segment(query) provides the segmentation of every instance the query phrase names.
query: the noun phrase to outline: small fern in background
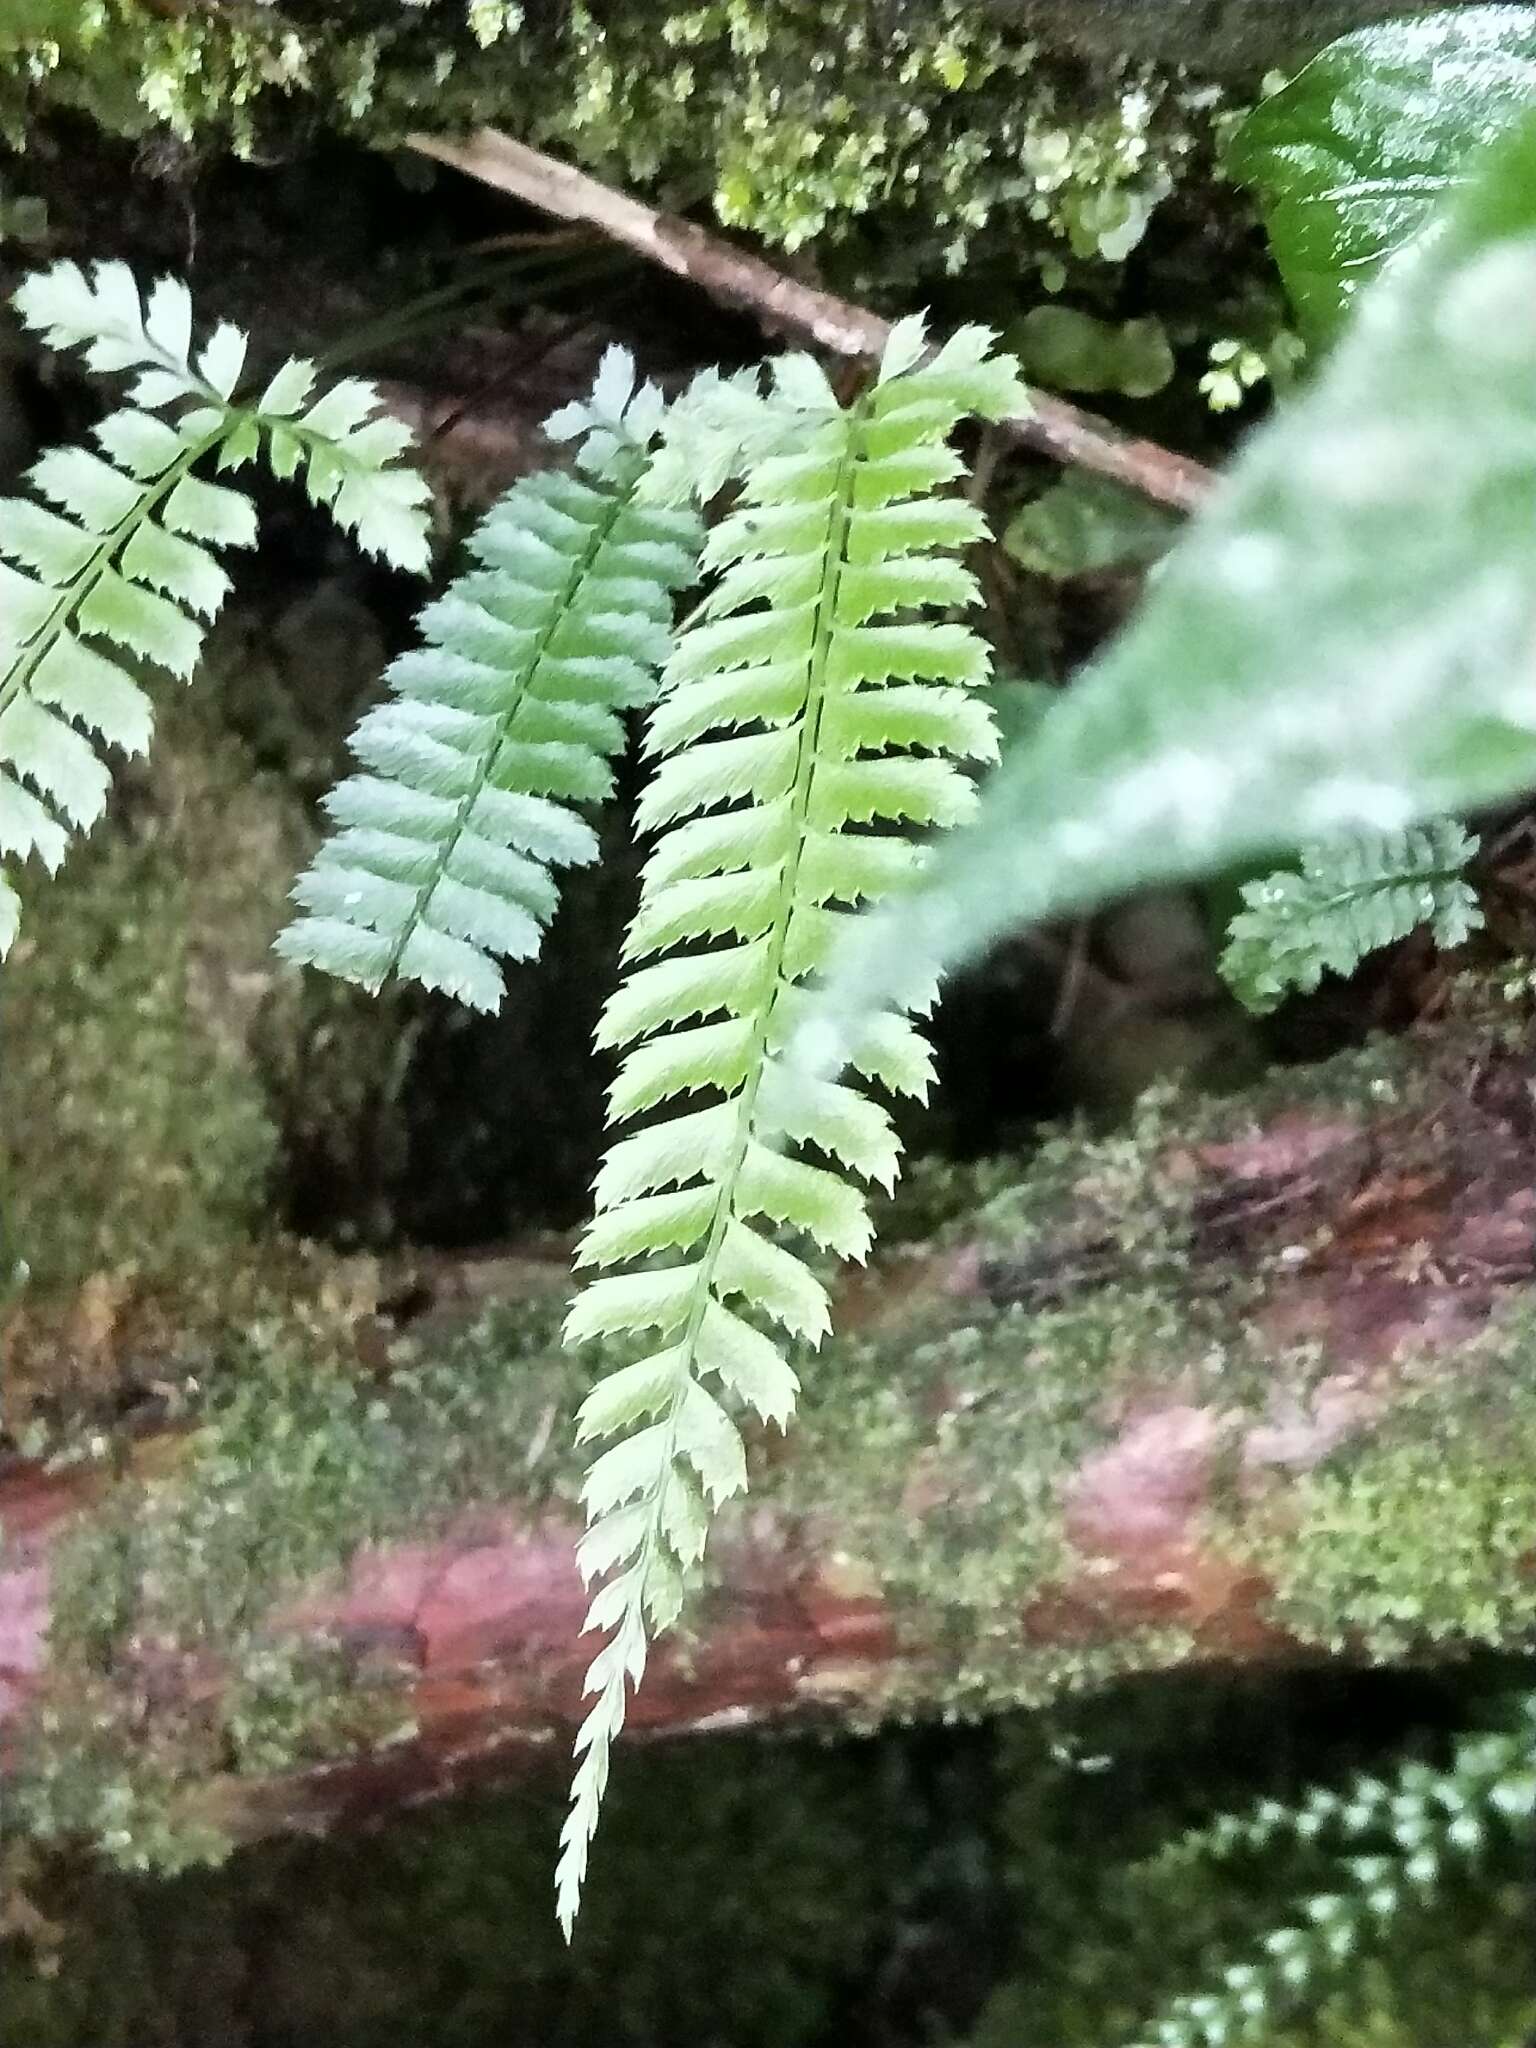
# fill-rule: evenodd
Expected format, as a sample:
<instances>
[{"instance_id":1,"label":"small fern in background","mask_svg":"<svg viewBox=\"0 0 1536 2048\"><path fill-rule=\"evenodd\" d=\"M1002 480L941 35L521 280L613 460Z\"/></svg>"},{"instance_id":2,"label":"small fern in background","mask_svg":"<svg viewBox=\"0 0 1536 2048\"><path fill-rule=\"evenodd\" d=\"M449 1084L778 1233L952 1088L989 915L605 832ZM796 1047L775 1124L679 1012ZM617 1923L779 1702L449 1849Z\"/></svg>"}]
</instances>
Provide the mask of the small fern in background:
<instances>
[{"instance_id":1,"label":"small fern in background","mask_svg":"<svg viewBox=\"0 0 1536 2048\"><path fill-rule=\"evenodd\" d=\"M1390 1779L1363 1778L1344 1792L1319 1787L1295 1807L1267 1799L1249 1815L1225 1817L1180 1839L1145 1868L1146 1881L1156 1884L1197 1865L1264 1855L1287 1843L1330 1855L1338 1873L1333 1889L1301 1897L1293 1920L1265 1935L1256 1958L1227 1965L1218 1983L1171 2003L1139 2040L1135 2048L1225 2048L1225 2044L1255 2037L1321 1997L1340 1970L1368 1950L1393 1918L1414 1904L1426 1905L1454 1867L1475 1862L1504 1840L1528 1840L1536 1826L1536 1697L1523 1701L1515 1730L1463 1740L1445 1770L1410 1761Z\"/></svg>"},{"instance_id":2,"label":"small fern in background","mask_svg":"<svg viewBox=\"0 0 1536 2048\"><path fill-rule=\"evenodd\" d=\"M477 1009L495 1010L505 990L498 962L534 956L557 898L549 870L595 859L597 836L571 806L605 800L613 785L609 762L624 742L623 712L649 703L669 644L674 591L695 575L700 537L695 515L639 499L663 405L653 386L636 389L630 359L616 349L606 357L590 400L554 416L550 431L580 441L575 474L546 472L521 480L497 503L466 543L475 564L420 616L427 645L399 656L387 673L393 696L363 718L350 744L365 773L342 782L325 801L337 829L293 891L305 913L279 937L278 951L375 990L396 974L447 992Z\"/></svg>"},{"instance_id":3,"label":"small fern in background","mask_svg":"<svg viewBox=\"0 0 1536 2048\"><path fill-rule=\"evenodd\" d=\"M379 416L373 387L349 379L312 398L316 374L308 364L289 360L250 405L234 399L247 351L243 333L220 323L194 357L191 302L184 284L162 279L142 301L133 274L120 262L98 265L90 276L66 261L28 279L14 299L21 318L55 348L80 348L94 371L133 374L127 404L93 429L99 453L77 446L47 451L27 474L32 495L0 500L0 859L59 867L72 834L92 825L105 808L111 778L101 750L143 751L152 733L152 710L135 672L139 663L189 678L230 581L210 550L253 545L257 518L248 497L197 472L236 469L263 452L280 477L302 469L307 490L365 548L404 568L426 565L425 483L411 470L390 467L410 438L402 424ZM20 899L0 872L0 956L17 934Z\"/></svg>"},{"instance_id":4,"label":"small fern in background","mask_svg":"<svg viewBox=\"0 0 1536 2048\"><path fill-rule=\"evenodd\" d=\"M656 1348L599 1383L580 1411L581 1437L622 1437L592 1465L583 1491L590 1525L579 1555L585 1577L602 1579L587 1624L609 1635L586 1677L595 1702L578 1736L573 1803L562 1838L557 1910L569 1932L628 1689L642 1677L649 1635L677 1618L686 1574L702 1556L709 1509L747 1484L743 1439L722 1395L783 1427L798 1393L785 1341L818 1344L829 1326L829 1300L807 1251L862 1260L872 1237L862 1183L893 1184L899 1149L885 1109L841 1080L791 1087L779 1057L799 1017L803 986L854 909L905 884L921 859L910 832L954 824L973 807L974 788L956 763L997 755L992 716L967 689L987 680L989 655L967 626L921 619L922 609L970 605L976 585L952 554L986 530L972 505L937 493L963 470L947 438L966 413L1001 418L1025 402L1011 363L988 359L988 335L963 329L926 363L920 322L899 323L871 389L845 409L809 357L777 361L770 405L781 452L751 463L736 507L710 534L703 565L717 578L678 640L645 741L656 768L639 806L640 829L658 833L624 949L632 971L605 1008L598 1043L626 1052L609 1100L615 1122L665 1112L611 1148L596 1179L596 1216L576 1255L583 1266L625 1269L593 1280L570 1311L567 1341L647 1335ZM929 1054L906 1017L887 1012L854 1048L854 1074L897 1093L923 1095L931 1077Z\"/></svg>"},{"instance_id":5,"label":"small fern in background","mask_svg":"<svg viewBox=\"0 0 1536 2048\"><path fill-rule=\"evenodd\" d=\"M1392 833L1363 833L1302 848L1299 871L1282 870L1243 886L1244 909L1232 918L1219 969L1247 1008L1260 1014L1275 1008L1288 992L1315 990L1325 970L1346 976L1369 954L1428 924L1442 949L1460 944L1482 921L1475 894L1463 875L1477 848L1459 823L1441 818L1422 826Z\"/></svg>"}]
</instances>

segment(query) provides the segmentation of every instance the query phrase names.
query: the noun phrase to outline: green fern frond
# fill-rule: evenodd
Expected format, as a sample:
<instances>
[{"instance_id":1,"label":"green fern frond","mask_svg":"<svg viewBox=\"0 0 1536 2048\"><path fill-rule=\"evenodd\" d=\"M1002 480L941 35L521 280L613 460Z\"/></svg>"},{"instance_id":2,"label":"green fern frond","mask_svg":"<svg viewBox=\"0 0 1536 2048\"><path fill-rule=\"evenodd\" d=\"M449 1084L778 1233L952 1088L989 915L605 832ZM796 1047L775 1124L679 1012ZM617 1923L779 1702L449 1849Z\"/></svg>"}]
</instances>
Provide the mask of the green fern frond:
<instances>
[{"instance_id":1,"label":"green fern frond","mask_svg":"<svg viewBox=\"0 0 1536 2048\"><path fill-rule=\"evenodd\" d=\"M619 1437L587 1473L583 1575L599 1579L587 1626L609 1635L586 1676L596 1700L576 1740L578 1762L557 1880L559 1918L570 1932L627 1689L642 1677L649 1636L675 1620L714 1506L746 1486L744 1443L726 1399L783 1427L798 1393L786 1343L818 1344L828 1327L828 1297L806 1254L862 1260L872 1239L863 1183L893 1184L899 1148L886 1110L845 1083L791 1084L780 1057L807 997L803 986L858 905L905 885L922 856L907 834L961 819L975 799L960 762L997 753L990 715L969 689L987 680L988 654L970 629L920 616L974 600L974 584L949 552L985 531L980 514L964 500L934 496L963 470L947 439L966 413L1000 418L1024 402L1012 364L988 358L988 335L965 329L926 364L921 323L900 323L871 390L846 410L808 357L777 363L768 424L775 448L746 464L741 499L706 542L704 563L717 579L679 638L645 742L656 768L637 812L641 828L658 834L625 950L632 971L606 1007L598 1043L625 1053L609 1100L616 1121L661 1108L666 1115L613 1144L596 1179L596 1217L577 1254L580 1265L622 1269L591 1281L569 1314L568 1342L646 1335L656 1348L597 1387L579 1416L580 1438ZM906 1016L886 1014L855 1051L854 1070L897 1093L926 1093L930 1055Z\"/></svg>"},{"instance_id":2,"label":"green fern frond","mask_svg":"<svg viewBox=\"0 0 1536 2048\"><path fill-rule=\"evenodd\" d=\"M325 804L337 828L293 890L304 913L278 937L278 952L376 990L396 974L447 992L477 1009L494 1010L505 992L499 962L535 955L557 900L550 870L593 860L597 838L574 806L603 801L612 787L609 762L624 740L623 712L650 702L669 643L674 591L696 573L699 534L693 514L638 500L662 406L653 387L636 388L630 358L614 349L605 359L590 400L554 416L553 431L581 440L576 474L548 472L520 480L499 500L467 541L474 562L421 617L426 644L399 657L387 672L392 696L362 719L350 745L364 772L341 783Z\"/></svg>"},{"instance_id":3,"label":"green fern frond","mask_svg":"<svg viewBox=\"0 0 1536 2048\"><path fill-rule=\"evenodd\" d=\"M1230 920L1228 943L1220 959L1221 973L1242 1002L1258 1014L1274 1009L1290 990L1315 990L1325 970L1346 976L1368 955L1428 923L1440 947L1459 945L1482 921L1477 901L1463 874L1477 848L1457 822L1439 818L1419 827L1391 833L1360 833L1302 848L1299 871L1282 870L1242 887L1245 908Z\"/></svg>"},{"instance_id":4,"label":"green fern frond","mask_svg":"<svg viewBox=\"0 0 1536 2048\"><path fill-rule=\"evenodd\" d=\"M373 416L378 396L364 385L335 385L301 413L314 381L310 366L289 362L253 406L232 397L245 363L246 337L229 324L218 325L194 357L191 301L184 284L162 279L143 301L132 273L122 263L99 264L90 276L66 261L25 281L14 301L23 320L55 348L80 348L93 371L133 374L127 404L92 430L97 447L49 449L27 474L31 495L0 500L0 859L19 864L33 856L56 871L74 832L90 828L105 807L111 778L102 750L144 751L152 734L152 707L133 670L141 663L187 679L230 584L212 549L253 545L257 518L248 497L197 472L200 464L230 471L253 458L266 438L276 468L295 450L314 494L366 545L408 568L425 562L424 482L409 472L385 467L405 446L405 428ZM12 883L0 874L0 956L15 938L20 910Z\"/></svg>"},{"instance_id":5,"label":"green fern frond","mask_svg":"<svg viewBox=\"0 0 1536 2048\"><path fill-rule=\"evenodd\" d=\"M1182 1838L1147 1867L1149 1881L1171 1868L1269 1851L1283 1841L1338 1853L1337 1885L1299 1900L1295 1919L1264 1937L1260 1958L1227 1967L1219 1984L1170 2003L1136 2048L1220 2048L1314 2000L1340 1968L1359 1955L1405 1907L1432 1894L1452 1868L1485 1855L1498 1835L1529 1835L1536 1820L1536 1699L1527 1699L1514 1733L1481 1735L1462 1743L1446 1770L1410 1761L1391 1779L1361 1779L1345 1793L1318 1787L1298 1807L1265 1800L1250 1815L1228 1817ZM1339 1853L1358 1846L1370 1853Z\"/></svg>"},{"instance_id":6,"label":"green fern frond","mask_svg":"<svg viewBox=\"0 0 1536 2048\"><path fill-rule=\"evenodd\" d=\"M1228 1814L1179 1836L1144 1867L1150 1883L1194 1865L1226 1862L1238 1856L1263 1856L1283 1845L1334 1852L1374 1840L1388 1842L1405 1855L1415 1854L1454 1825L1448 1846L1467 1854L1483 1846L1488 1827L1500 1819L1519 1825L1536 1818L1536 1695L1520 1702L1520 1726L1514 1733L1480 1735L1463 1740L1446 1770L1410 1759L1391 1778L1362 1774L1342 1789L1316 1785L1297 1803L1265 1798L1246 1813Z\"/></svg>"},{"instance_id":7,"label":"green fern frond","mask_svg":"<svg viewBox=\"0 0 1536 2048\"><path fill-rule=\"evenodd\" d=\"M410 431L401 421L382 412L378 389L367 380L348 378L315 389L318 372L310 362L293 357L282 366L251 405L230 440L222 467L252 458L264 440L268 467L282 480L301 472L306 493L365 551L399 569L423 574L430 565L429 510L430 486L421 474L399 460L413 444Z\"/></svg>"}]
</instances>

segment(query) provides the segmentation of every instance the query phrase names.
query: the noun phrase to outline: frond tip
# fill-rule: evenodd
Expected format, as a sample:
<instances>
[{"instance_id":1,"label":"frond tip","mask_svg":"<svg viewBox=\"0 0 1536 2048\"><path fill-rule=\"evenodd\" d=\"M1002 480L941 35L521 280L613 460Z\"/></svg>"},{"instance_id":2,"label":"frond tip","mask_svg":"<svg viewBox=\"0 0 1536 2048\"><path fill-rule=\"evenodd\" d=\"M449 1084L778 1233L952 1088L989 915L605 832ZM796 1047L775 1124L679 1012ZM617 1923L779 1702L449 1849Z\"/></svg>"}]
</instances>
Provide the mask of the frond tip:
<instances>
[{"instance_id":1,"label":"frond tip","mask_svg":"<svg viewBox=\"0 0 1536 2048\"><path fill-rule=\"evenodd\" d=\"M594 859L597 837L573 806L602 802L612 787L609 761L623 742L623 712L649 702L668 646L674 590L694 575L698 529L692 514L641 502L637 494L661 407L653 389L636 389L628 358L613 350L586 405L556 416L556 425L583 437L576 474L549 472L520 480L492 509L467 542L474 565L421 615L426 644L399 657L388 670L391 697L364 716L350 743L363 772L343 782L325 802L335 828L293 891L304 913L277 940L279 952L375 990L396 975L445 991L477 1009L495 1010L504 992L500 962L534 956L558 899L550 871Z\"/></svg>"},{"instance_id":2,"label":"frond tip","mask_svg":"<svg viewBox=\"0 0 1536 2048\"><path fill-rule=\"evenodd\" d=\"M855 1085L792 1081L781 1057L833 937L863 903L904 887L922 859L910 833L962 819L975 799L960 762L996 756L991 716L971 688L987 680L987 651L969 629L924 615L973 602L976 587L953 553L985 532L978 511L941 491L963 472L947 438L967 412L997 417L1024 407L1016 375L979 330L963 330L926 363L920 323L900 322L872 389L845 409L809 357L777 363L761 438L743 429L741 391L731 391L729 433L748 458L737 507L712 531L703 556L714 583L680 636L646 733L654 768L637 823L657 835L624 951L632 972L607 1005L597 1042L624 1054L609 1100L614 1120L661 1114L612 1146L596 1179L596 1214L577 1263L606 1270L574 1302L566 1340L643 1338L646 1355L598 1385L580 1413L580 1436L619 1438L590 1468L583 1493L590 1523L578 1559L594 1593L587 1627L609 1634L586 1676L595 1701L576 1742L578 1760L558 1875L558 1915L569 1934L628 1691L642 1677L650 1634L671 1624L704 1546L709 1510L746 1486L746 1458L733 1407L784 1426L799 1388L784 1345L821 1342L830 1308L812 1256L863 1260L872 1238L864 1185L894 1183L899 1150L887 1111ZM921 1097L931 1078L930 1056L907 1016L891 1012L872 1023L851 1064L863 1080Z\"/></svg>"}]
</instances>

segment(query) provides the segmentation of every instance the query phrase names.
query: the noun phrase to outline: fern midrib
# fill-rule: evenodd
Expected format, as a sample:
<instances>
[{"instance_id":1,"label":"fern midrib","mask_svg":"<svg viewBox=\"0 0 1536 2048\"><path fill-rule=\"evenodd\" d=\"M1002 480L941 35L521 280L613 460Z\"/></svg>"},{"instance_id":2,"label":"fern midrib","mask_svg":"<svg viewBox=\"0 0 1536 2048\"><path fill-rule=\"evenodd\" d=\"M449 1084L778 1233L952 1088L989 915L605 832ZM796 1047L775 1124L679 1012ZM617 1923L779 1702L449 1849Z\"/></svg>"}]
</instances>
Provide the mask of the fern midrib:
<instances>
[{"instance_id":1,"label":"fern midrib","mask_svg":"<svg viewBox=\"0 0 1536 2048\"><path fill-rule=\"evenodd\" d=\"M715 1273L734 1211L737 1186L753 1132L773 1017L784 983L783 965L805 843L805 824L819 753L819 738L826 697L826 668L851 515L852 485L858 459L858 434L867 413L867 397L846 415L846 439L836 478L821 585L816 598L806 697L790 805L791 827L769 947L770 992L754 1025L748 1053L748 1071L738 1101L736 1128L683 1334L676 1386L664 1417L664 1451L646 1501L648 1513L635 1580L637 1590L630 1608L643 1604L644 1586L659 1542L662 1498L675 1461L683 1400L697 1376L696 1360L703 1319L715 1295Z\"/></svg>"},{"instance_id":2,"label":"fern midrib","mask_svg":"<svg viewBox=\"0 0 1536 2048\"><path fill-rule=\"evenodd\" d=\"M497 759L512 737L530 702L532 686L554 638L565 621L576 596L621 517L631 503L647 464L644 455L638 452L631 456L631 472L621 483L615 478L613 494L580 555L576 557L525 665L514 704L502 720L495 740L485 751L479 768L459 803L449 832L444 838L427 877L419 887L412 906L373 985L377 989L398 971L405 949L422 920L433 895L443 883L451 855L468 828L468 820L485 789Z\"/></svg>"},{"instance_id":3,"label":"fern midrib","mask_svg":"<svg viewBox=\"0 0 1536 2048\"><path fill-rule=\"evenodd\" d=\"M1326 898L1296 906L1296 921L1301 927L1298 939L1306 944L1311 937L1310 927L1331 916L1341 915L1368 900L1406 888L1415 889L1422 886L1448 887L1466 878L1463 864L1448 864L1431 868L1400 871L1341 886ZM1421 916L1420 923L1439 914L1437 903ZM1277 938L1285 936L1283 927Z\"/></svg>"},{"instance_id":4,"label":"fern midrib","mask_svg":"<svg viewBox=\"0 0 1536 2048\"><path fill-rule=\"evenodd\" d=\"M114 527L100 537L99 543L80 570L61 589L57 602L33 635L26 651L0 682L0 715L28 688L41 661L112 564L113 558L196 463L221 443L231 430L234 416L227 410L218 430L189 445L145 491L135 505Z\"/></svg>"},{"instance_id":5,"label":"fern midrib","mask_svg":"<svg viewBox=\"0 0 1536 2048\"><path fill-rule=\"evenodd\" d=\"M1405 888L1415 888L1426 884L1449 885L1464 878L1464 867L1460 864L1447 864L1430 868L1407 870L1372 878L1347 888L1341 888L1320 906L1325 913L1346 908L1362 899Z\"/></svg>"}]
</instances>

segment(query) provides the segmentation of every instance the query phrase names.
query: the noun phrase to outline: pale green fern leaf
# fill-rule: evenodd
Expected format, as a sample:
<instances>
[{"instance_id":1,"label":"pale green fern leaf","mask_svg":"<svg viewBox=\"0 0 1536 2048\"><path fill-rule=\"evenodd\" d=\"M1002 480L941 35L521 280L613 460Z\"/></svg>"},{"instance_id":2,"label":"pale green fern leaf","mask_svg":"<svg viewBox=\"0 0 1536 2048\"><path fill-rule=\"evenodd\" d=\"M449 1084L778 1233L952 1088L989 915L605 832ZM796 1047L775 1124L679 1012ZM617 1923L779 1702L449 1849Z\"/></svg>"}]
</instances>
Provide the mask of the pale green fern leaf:
<instances>
[{"instance_id":1,"label":"pale green fern leaf","mask_svg":"<svg viewBox=\"0 0 1536 2048\"><path fill-rule=\"evenodd\" d=\"M693 514L638 499L662 406L652 386L636 387L630 359L617 349L606 356L590 399L555 416L554 429L581 438L575 473L548 472L521 480L493 507L467 542L474 565L421 615L426 645L399 656L388 672L391 696L363 718L350 743L361 769L326 800L335 829L293 890L303 912L277 940L279 952L375 990L396 975L444 990L477 1009L496 1009L505 991L500 963L534 956L558 901L551 870L593 860L597 836L572 806L602 802L612 788L611 760L624 741L623 713L650 701L669 642L674 590L694 576L699 535Z\"/></svg>"},{"instance_id":2,"label":"pale green fern leaf","mask_svg":"<svg viewBox=\"0 0 1536 2048\"><path fill-rule=\"evenodd\" d=\"M829 1324L828 1295L810 1255L863 1259L872 1239L864 1186L894 1182L899 1148L886 1109L849 1085L792 1079L782 1061L811 977L862 900L887 896L913 874L919 855L898 828L960 820L975 800L963 762L996 756L991 718L967 689L987 679L986 650L969 630L924 615L971 599L975 588L946 551L980 538L984 523L968 503L931 495L961 471L947 438L963 415L1016 413L1025 401L1012 366L990 357L988 335L967 329L926 360L920 327L902 326L879 379L848 409L807 358L785 358L761 400L716 379L686 407L679 441L706 488L723 479L726 446L743 488L706 543L703 561L718 579L679 637L645 741L656 766L636 818L656 838L625 951L633 969L607 1005L597 1042L625 1053L610 1097L614 1118L663 1113L612 1146L595 1181L596 1217L577 1254L581 1266L622 1269L591 1281L570 1312L567 1340L649 1338L656 1348L600 1385L582 1410L582 1436L619 1436L588 1473L582 1571L599 1579L587 1625L612 1634L586 1677L596 1702L583 1727L558 1876L558 1915L569 1932L628 1691L643 1671L647 1637L676 1614L685 1575L702 1551L708 1509L746 1486L743 1438L720 1394L783 1427L798 1389L786 1346L819 1343ZM931 1068L908 1020L888 1014L871 1021L854 1068L898 1090L922 1094Z\"/></svg>"},{"instance_id":3,"label":"pale green fern leaf","mask_svg":"<svg viewBox=\"0 0 1536 2048\"><path fill-rule=\"evenodd\" d=\"M642 495L664 503L693 501L705 505L733 478L790 444L799 430L799 415L793 404L762 392L758 372L749 370L724 376L711 368L700 373L668 410L665 432L641 489Z\"/></svg>"},{"instance_id":4,"label":"pale green fern leaf","mask_svg":"<svg viewBox=\"0 0 1536 2048\"><path fill-rule=\"evenodd\" d=\"M1427 923L1440 947L1459 945L1481 922L1481 912L1464 872L1476 849L1466 832L1453 820L1441 819L1399 832L1352 835L1301 849L1299 871L1282 870L1242 887L1244 909L1232 918L1219 968L1246 1007L1260 1014L1273 1009L1290 990L1315 990L1324 972L1348 974L1367 956Z\"/></svg>"},{"instance_id":5,"label":"pale green fern leaf","mask_svg":"<svg viewBox=\"0 0 1536 2048\"><path fill-rule=\"evenodd\" d=\"M375 418L377 395L362 385L347 392L342 432L320 412L334 391L293 422L233 402L247 350L244 335L225 323L196 349L190 295L176 279L160 280L144 297L126 265L106 262L88 273L65 261L27 279L14 298L23 321L54 348L79 348L94 371L132 375L127 404L93 429L96 446L51 448L27 472L30 495L0 500L0 859L58 868L73 833L90 828L106 806L110 782L104 751L143 752L152 736L152 710L136 671L141 665L189 678L230 583L213 550L254 544L257 516L247 496L196 472L201 463L230 469L259 451L263 434L288 433L310 465L342 478L328 500L339 520L404 567L425 562L424 483L407 471L382 468L402 449L404 429ZM291 364L279 377L278 398L296 407L312 386L313 374ZM0 876L0 956L18 930L17 896Z\"/></svg>"}]
</instances>

